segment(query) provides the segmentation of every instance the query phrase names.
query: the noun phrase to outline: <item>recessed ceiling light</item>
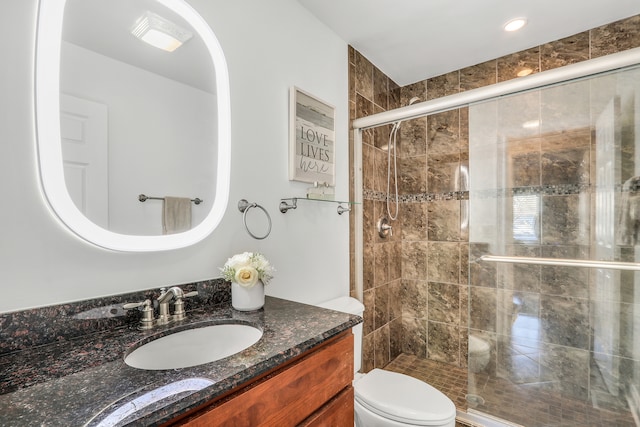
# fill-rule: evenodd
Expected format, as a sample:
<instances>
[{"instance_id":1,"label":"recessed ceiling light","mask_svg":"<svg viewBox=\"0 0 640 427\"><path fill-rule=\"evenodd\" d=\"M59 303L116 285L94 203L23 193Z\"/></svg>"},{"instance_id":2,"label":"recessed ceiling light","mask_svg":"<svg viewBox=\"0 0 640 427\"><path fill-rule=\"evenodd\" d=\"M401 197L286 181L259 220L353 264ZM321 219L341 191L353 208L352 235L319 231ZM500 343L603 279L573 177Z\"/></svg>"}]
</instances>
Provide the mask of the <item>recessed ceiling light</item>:
<instances>
[{"instance_id":1,"label":"recessed ceiling light","mask_svg":"<svg viewBox=\"0 0 640 427\"><path fill-rule=\"evenodd\" d=\"M520 29L525 26L527 22L526 18L516 18L507 22L504 26L504 30L510 32L516 31Z\"/></svg>"},{"instance_id":2,"label":"recessed ceiling light","mask_svg":"<svg viewBox=\"0 0 640 427\"><path fill-rule=\"evenodd\" d=\"M131 30L132 34L141 40L153 46L169 52L172 52L188 40L192 38L193 34L189 31L182 28L170 21L154 13L148 11L137 20L135 25Z\"/></svg>"},{"instance_id":3,"label":"recessed ceiling light","mask_svg":"<svg viewBox=\"0 0 640 427\"><path fill-rule=\"evenodd\" d=\"M533 69L526 67L527 68L523 68L517 72L517 76L520 77L522 77L530 75L533 71Z\"/></svg>"}]
</instances>

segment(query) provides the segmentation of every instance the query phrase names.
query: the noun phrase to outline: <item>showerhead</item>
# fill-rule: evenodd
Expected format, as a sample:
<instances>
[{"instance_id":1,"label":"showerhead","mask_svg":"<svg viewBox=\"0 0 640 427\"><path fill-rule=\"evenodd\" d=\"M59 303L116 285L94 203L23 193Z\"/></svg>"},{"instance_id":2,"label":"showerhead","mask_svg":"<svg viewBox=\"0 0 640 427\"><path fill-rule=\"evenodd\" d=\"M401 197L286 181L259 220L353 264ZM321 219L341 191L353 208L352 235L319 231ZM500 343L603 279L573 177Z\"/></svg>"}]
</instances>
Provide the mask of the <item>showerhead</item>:
<instances>
[{"instance_id":1,"label":"showerhead","mask_svg":"<svg viewBox=\"0 0 640 427\"><path fill-rule=\"evenodd\" d=\"M402 122L402 120L398 120L400 121L395 122L393 128L392 127L392 132L397 132ZM412 97L407 105L411 105L417 102L421 102L421 98L417 97Z\"/></svg>"}]
</instances>

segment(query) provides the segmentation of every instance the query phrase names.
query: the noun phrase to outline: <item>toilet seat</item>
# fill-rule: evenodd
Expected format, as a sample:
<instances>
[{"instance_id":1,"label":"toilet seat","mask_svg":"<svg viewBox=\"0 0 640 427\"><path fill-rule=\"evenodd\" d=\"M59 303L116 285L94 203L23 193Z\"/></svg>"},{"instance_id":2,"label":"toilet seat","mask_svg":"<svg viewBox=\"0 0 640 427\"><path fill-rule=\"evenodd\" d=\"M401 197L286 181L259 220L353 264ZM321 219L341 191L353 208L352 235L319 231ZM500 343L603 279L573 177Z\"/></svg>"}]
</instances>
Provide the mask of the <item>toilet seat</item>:
<instances>
[{"instance_id":1,"label":"toilet seat","mask_svg":"<svg viewBox=\"0 0 640 427\"><path fill-rule=\"evenodd\" d=\"M438 390L426 383L406 375L379 369L374 369L354 383L355 398L357 402L370 411L382 417L406 424L422 426L439 426L455 420L456 412L455 406L451 400Z\"/></svg>"}]
</instances>

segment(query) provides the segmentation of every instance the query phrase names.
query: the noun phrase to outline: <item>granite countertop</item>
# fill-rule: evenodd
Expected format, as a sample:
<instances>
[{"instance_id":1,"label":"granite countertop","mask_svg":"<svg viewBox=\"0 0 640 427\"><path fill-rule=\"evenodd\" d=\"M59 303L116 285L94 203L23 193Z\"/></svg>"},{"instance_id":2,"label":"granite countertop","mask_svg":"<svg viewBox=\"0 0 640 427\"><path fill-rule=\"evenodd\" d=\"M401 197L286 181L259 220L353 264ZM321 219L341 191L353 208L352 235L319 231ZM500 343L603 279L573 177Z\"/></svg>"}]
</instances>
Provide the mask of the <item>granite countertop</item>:
<instances>
[{"instance_id":1,"label":"granite countertop","mask_svg":"<svg viewBox=\"0 0 640 427\"><path fill-rule=\"evenodd\" d=\"M166 422L272 369L361 322L361 317L267 296L264 308L253 312L239 312L226 305L190 312L184 321L144 331L129 327L98 333L77 339L35 347L0 357L0 382L4 385L0 399L0 426L6 426L93 426L100 425L110 414L127 412L134 407L142 408L124 418L121 425L148 425ZM124 355L141 341L153 336L159 337L176 331L218 322L223 323L245 323L259 327L264 334L256 344L234 355L218 361L190 368L153 371L132 368L124 363ZM163 392L187 388L180 393L170 392L167 398Z\"/></svg>"}]
</instances>

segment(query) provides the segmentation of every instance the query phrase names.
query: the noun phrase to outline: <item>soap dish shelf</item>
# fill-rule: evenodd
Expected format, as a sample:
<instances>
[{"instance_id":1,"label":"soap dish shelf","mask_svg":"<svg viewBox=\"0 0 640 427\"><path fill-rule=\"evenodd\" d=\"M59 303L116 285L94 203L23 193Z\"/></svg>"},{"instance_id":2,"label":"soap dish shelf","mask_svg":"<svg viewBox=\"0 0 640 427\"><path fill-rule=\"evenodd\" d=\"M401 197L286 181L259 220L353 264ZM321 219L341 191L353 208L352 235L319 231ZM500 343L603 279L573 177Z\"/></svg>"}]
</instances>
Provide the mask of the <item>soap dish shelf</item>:
<instances>
[{"instance_id":1,"label":"soap dish shelf","mask_svg":"<svg viewBox=\"0 0 640 427\"><path fill-rule=\"evenodd\" d=\"M297 209L297 205L298 201L308 201L326 203L331 203L338 204L337 208L337 212L340 216L345 212L351 211L351 207L355 202L318 199L308 198L302 198L295 197L291 198L282 198L279 207L281 213L285 213L291 209Z\"/></svg>"}]
</instances>

